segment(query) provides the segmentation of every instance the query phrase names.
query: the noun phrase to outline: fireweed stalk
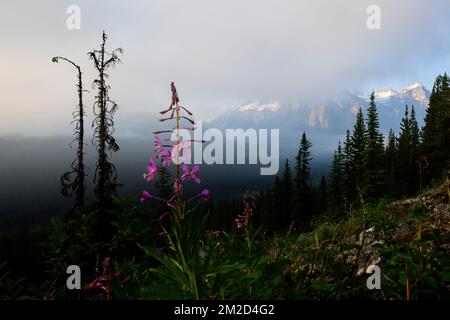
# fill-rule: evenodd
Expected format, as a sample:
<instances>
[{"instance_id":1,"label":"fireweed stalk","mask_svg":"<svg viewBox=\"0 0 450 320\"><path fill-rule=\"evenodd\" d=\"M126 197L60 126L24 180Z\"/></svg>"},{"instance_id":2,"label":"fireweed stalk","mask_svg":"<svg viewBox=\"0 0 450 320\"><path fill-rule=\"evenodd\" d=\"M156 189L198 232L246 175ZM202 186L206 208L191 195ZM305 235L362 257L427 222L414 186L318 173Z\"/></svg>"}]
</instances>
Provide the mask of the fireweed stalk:
<instances>
[{"instance_id":1,"label":"fireweed stalk","mask_svg":"<svg viewBox=\"0 0 450 320\"><path fill-rule=\"evenodd\" d=\"M171 120L176 122L174 130L161 130L152 132L156 135L154 144L156 155L151 157L147 166L147 171L143 176L145 180L151 182L158 173L158 167L155 161L160 161L163 170L168 170L171 162L174 163L175 169L173 191L173 195L167 199L150 194L147 190L143 191L140 201L143 203L151 199L165 203L170 208L174 209L181 220L184 219L184 206L195 200L208 200L209 196L209 190L205 189L199 194L186 200L183 197L184 182L191 180L198 184L202 183L199 177L200 169L198 165L189 166L182 163L191 157L191 143L196 142L202 143L205 141L187 140L180 140L180 130L188 130L193 131L196 129L194 125L194 120L188 117L194 115L185 107L181 106L176 88L174 82L171 83L171 102L168 108L159 113L164 115L170 112L170 116L159 119L160 123ZM180 123L183 119L187 121L192 125L187 127L180 127ZM170 134L175 136L175 141L170 137L160 138L159 134ZM187 116L182 114L181 112L187 114Z\"/></svg>"},{"instance_id":2,"label":"fireweed stalk","mask_svg":"<svg viewBox=\"0 0 450 320\"><path fill-rule=\"evenodd\" d=\"M247 191L243 196L243 211L241 215L240 213L234 221L237 233L244 237L247 249L248 256L252 256L254 252L255 244L256 239L262 231L262 226L255 230L253 230L251 222L252 211L255 206L255 200L258 195L256 192Z\"/></svg>"},{"instance_id":3,"label":"fireweed stalk","mask_svg":"<svg viewBox=\"0 0 450 320\"><path fill-rule=\"evenodd\" d=\"M246 231L248 227L249 221L252 215L252 212L255 205L254 204L255 194L249 191L245 191L247 192L243 195L243 210L242 214L239 214L237 218L235 220L235 225L237 230L242 230Z\"/></svg>"},{"instance_id":4,"label":"fireweed stalk","mask_svg":"<svg viewBox=\"0 0 450 320\"><path fill-rule=\"evenodd\" d=\"M163 230L159 235L165 238L166 246L163 251L159 248L147 248L140 246L147 254L160 262L160 267L151 270L161 279L162 283L170 281L187 297L198 299L208 297L207 282L206 278L211 275L211 270L207 268L205 260L200 255L202 248L201 239L204 233L208 214L198 210L200 206L190 206L191 201L198 204L199 200L209 200L209 189L204 189L201 193L189 198L184 196L184 183L191 180L198 184L202 183L199 176L200 169L198 165L190 165L183 164L191 155L191 142L202 142L204 141L180 140L180 122L188 121L192 126L183 129L195 131L194 121L189 117L193 114L186 108L180 105L176 87L172 81L171 86L172 99L169 107L159 113L164 114L169 113L168 117L160 119L161 122L170 121L175 121L175 128L171 130L162 130L154 132L156 135L154 144L156 153L149 161L144 177L149 183L157 175L162 173L158 168L157 162L161 163L162 172L168 172L169 165L173 162L175 169L174 176L173 192L171 196L165 197L150 194L147 190L143 190L141 198L142 203L152 199L167 204L168 211L160 216L160 222L164 219L170 219L170 230L161 225ZM172 137L159 136L170 133Z\"/></svg>"}]
</instances>

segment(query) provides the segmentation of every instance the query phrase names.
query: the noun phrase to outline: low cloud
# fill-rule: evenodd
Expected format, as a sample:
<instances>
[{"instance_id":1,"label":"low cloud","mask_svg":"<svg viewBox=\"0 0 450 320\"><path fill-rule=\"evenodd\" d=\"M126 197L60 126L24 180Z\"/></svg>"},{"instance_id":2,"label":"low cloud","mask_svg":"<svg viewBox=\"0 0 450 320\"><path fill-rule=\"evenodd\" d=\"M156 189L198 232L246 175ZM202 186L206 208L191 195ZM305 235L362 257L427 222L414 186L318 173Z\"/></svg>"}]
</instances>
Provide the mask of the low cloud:
<instances>
[{"instance_id":1,"label":"low cloud","mask_svg":"<svg viewBox=\"0 0 450 320\"><path fill-rule=\"evenodd\" d=\"M2 116L0 120L0 134L52 135L71 132L69 122L71 109L76 102L73 70L68 66L50 64L52 55L64 55L77 61L83 66L86 85L89 90L94 76L91 63L87 59L86 52L98 46L102 29L109 33L109 48L123 47L125 51L124 63L111 72L111 95L119 104L118 119L135 115L150 115L169 103L169 82L176 81L182 102L189 105L199 119L209 120L248 101L300 101L313 100L348 89L366 90L372 86L382 84L390 85L391 81L401 82L422 81L429 86L432 78L428 70L444 71L450 67L449 49L450 39L446 33L450 28L450 21L445 15L450 9L449 2L436 0L432 3L416 0L389 1L385 0L376 3L381 9L381 30L371 31L366 28L366 9L374 1L276 0L183 1L179 0L135 1L131 4L121 1L77 1L83 17L80 31L66 29L66 9L73 1L46 1L32 2L20 0L0 3L0 38L2 42L0 57L0 79ZM94 93L91 89L85 103L90 109Z\"/></svg>"}]
</instances>

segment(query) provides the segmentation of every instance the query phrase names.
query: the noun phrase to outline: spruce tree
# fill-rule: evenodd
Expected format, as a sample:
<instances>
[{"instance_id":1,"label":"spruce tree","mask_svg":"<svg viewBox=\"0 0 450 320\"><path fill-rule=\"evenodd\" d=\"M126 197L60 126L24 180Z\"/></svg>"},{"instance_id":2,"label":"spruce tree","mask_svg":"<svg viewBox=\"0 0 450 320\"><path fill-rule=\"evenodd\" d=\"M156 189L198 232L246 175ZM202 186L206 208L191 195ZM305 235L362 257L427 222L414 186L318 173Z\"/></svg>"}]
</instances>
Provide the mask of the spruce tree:
<instances>
[{"instance_id":1,"label":"spruce tree","mask_svg":"<svg viewBox=\"0 0 450 320\"><path fill-rule=\"evenodd\" d=\"M383 137L379 130L379 124L377 108L375 102L375 97L374 92L371 93L369 106L367 112L367 121L366 126L367 128L365 138L365 146L363 154L364 179L363 190L363 194L367 201L375 201L381 196L383 191L384 177L383 158L384 154Z\"/></svg>"},{"instance_id":2,"label":"spruce tree","mask_svg":"<svg viewBox=\"0 0 450 320\"><path fill-rule=\"evenodd\" d=\"M275 179L274 188L267 187L267 190L265 192L261 192L260 200L260 218L259 222L266 230L273 231L278 229L277 217L275 216L276 211L274 206L279 204L274 202L279 200L280 180L278 176ZM242 208L239 209L242 211Z\"/></svg>"},{"instance_id":3,"label":"spruce tree","mask_svg":"<svg viewBox=\"0 0 450 320\"><path fill-rule=\"evenodd\" d=\"M271 194L271 208L274 208L274 210L270 210L265 217L264 226L265 224L266 229L273 231L278 230L282 228L282 222L280 217L283 213L281 209L282 200L283 196L283 186L282 179L278 176L276 176L275 179ZM263 209L268 209L265 205Z\"/></svg>"},{"instance_id":4,"label":"spruce tree","mask_svg":"<svg viewBox=\"0 0 450 320\"><path fill-rule=\"evenodd\" d=\"M290 221L292 209L291 209L292 187L293 189L292 182L292 176L290 167L288 159L286 159L284 169L283 175L281 181L281 196L280 194L281 201L279 205L280 210L280 214L279 219L280 217L282 227L288 228L290 225L291 221Z\"/></svg>"},{"instance_id":5,"label":"spruce tree","mask_svg":"<svg viewBox=\"0 0 450 320\"><path fill-rule=\"evenodd\" d=\"M430 97L429 106L426 111L425 124L422 131L423 138L422 153L428 165L423 175L426 183L434 179L440 179L443 173L447 174L449 164L450 156L450 78L446 73L443 75L439 75L436 79Z\"/></svg>"},{"instance_id":6,"label":"spruce tree","mask_svg":"<svg viewBox=\"0 0 450 320\"><path fill-rule=\"evenodd\" d=\"M411 184L412 192L417 192L419 188L419 172L420 150L420 131L416 117L415 108L414 110L414 104L411 109L410 122L409 120L411 132L411 155L412 159L411 163L412 167L412 175Z\"/></svg>"},{"instance_id":7,"label":"spruce tree","mask_svg":"<svg viewBox=\"0 0 450 320\"><path fill-rule=\"evenodd\" d=\"M410 118L411 138L412 147L415 151L419 148L420 144L420 131L416 117L416 115L414 105L412 105Z\"/></svg>"},{"instance_id":8,"label":"spruce tree","mask_svg":"<svg viewBox=\"0 0 450 320\"><path fill-rule=\"evenodd\" d=\"M296 161L293 196L291 202L293 213L293 220L296 227L300 230L307 230L309 227L310 221L312 217L313 206L313 202L311 197L312 193L312 186L310 172L310 162L312 159L310 149L312 146L311 142L307 139L305 132L303 132L298 153L296 157Z\"/></svg>"},{"instance_id":9,"label":"spruce tree","mask_svg":"<svg viewBox=\"0 0 450 320\"><path fill-rule=\"evenodd\" d=\"M329 177L329 193L330 207L332 215L337 216L341 215L343 213L344 205L344 198L343 185L344 181L343 179L342 150L340 140L338 146L338 147L334 154L333 158L332 165Z\"/></svg>"},{"instance_id":10,"label":"spruce tree","mask_svg":"<svg viewBox=\"0 0 450 320\"><path fill-rule=\"evenodd\" d=\"M351 202L354 192L355 188L353 184L352 174L350 165L351 163L351 139L350 132L348 129L346 132L346 139L344 145L342 156L342 163L343 185L343 194L346 202Z\"/></svg>"},{"instance_id":11,"label":"spruce tree","mask_svg":"<svg viewBox=\"0 0 450 320\"><path fill-rule=\"evenodd\" d=\"M391 128L388 136L388 140L385 155L385 162L386 184L386 191L389 196L395 195L396 191L396 185L395 180L396 176L397 148L397 141L394 132Z\"/></svg>"},{"instance_id":12,"label":"spruce tree","mask_svg":"<svg viewBox=\"0 0 450 320\"><path fill-rule=\"evenodd\" d=\"M317 204L318 213L321 214L325 213L328 207L328 200L327 185L326 181L325 176L322 175L320 183L317 192Z\"/></svg>"},{"instance_id":13,"label":"spruce tree","mask_svg":"<svg viewBox=\"0 0 450 320\"><path fill-rule=\"evenodd\" d=\"M364 168L363 157L366 141L365 137L366 133L366 129L364 119L362 108L359 108L358 112L356 116L356 120L350 140L349 153L348 158L351 173L349 185L351 189L349 201L353 202L359 198L358 189L362 189L362 187L364 180Z\"/></svg>"},{"instance_id":14,"label":"spruce tree","mask_svg":"<svg viewBox=\"0 0 450 320\"><path fill-rule=\"evenodd\" d=\"M411 177L412 172L411 171L412 163L411 154L411 129L409 120L408 105L405 108L405 113L401 123L399 136L398 139L398 156L396 173L397 191L397 196L409 195L411 191L410 189Z\"/></svg>"}]
</instances>

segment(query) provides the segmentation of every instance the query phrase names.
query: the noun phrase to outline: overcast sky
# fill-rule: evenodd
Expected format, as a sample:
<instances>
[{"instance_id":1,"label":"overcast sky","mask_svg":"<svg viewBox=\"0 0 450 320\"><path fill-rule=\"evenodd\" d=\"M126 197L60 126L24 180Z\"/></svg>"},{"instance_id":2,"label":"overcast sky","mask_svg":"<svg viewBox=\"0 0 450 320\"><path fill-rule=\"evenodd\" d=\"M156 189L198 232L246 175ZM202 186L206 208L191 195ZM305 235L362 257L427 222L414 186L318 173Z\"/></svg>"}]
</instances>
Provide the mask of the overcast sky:
<instances>
[{"instance_id":1,"label":"overcast sky","mask_svg":"<svg viewBox=\"0 0 450 320\"><path fill-rule=\"evenodd\" d=\"M154 116L160 108L169 105L169 81L175 81L183 104L189 105L199 119L207 121L228 110L250 102L281 102L314 100L347 89L365 92L384 86L399 89L416 80L430 88L436 75L450 69L450 1L384 0L311 1L299 0L228 0L92 1L46 1L0 0L0 135L27 135L38 136L66 134L70 131L69 119L72 108L76 103L75 85L75 70L66 64L53 64L50 60L53 55L61 55L77 61L83 68L86 86L89 90L95 74L86 53L100 45L102 29L109 35L108 48L124 47L123 63L110 73L111 96L120 106L117 116L118 121L129 121ZM367 7L373 4L381 8L381 30L370 30L366 27ZM73 3L81 8L81 30L68 30L66 9ZM92 107L93 93L86 95L86 106Z\"/></svg>"}]
</instances>

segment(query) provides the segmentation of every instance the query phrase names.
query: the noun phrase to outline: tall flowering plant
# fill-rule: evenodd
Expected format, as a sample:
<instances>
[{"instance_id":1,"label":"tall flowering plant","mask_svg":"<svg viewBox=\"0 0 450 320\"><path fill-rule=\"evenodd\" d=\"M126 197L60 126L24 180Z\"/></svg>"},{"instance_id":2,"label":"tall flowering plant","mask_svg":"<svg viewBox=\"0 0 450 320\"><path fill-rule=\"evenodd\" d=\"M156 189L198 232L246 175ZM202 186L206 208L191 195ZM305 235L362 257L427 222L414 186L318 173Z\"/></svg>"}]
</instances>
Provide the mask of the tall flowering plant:
<instances>
[{"instance_id":1,"label":"tall flowering plant","mask_svg":"<svg viewBox=\"0 0 450 320\"><path fill-rule=\"evenodd\" d=\"M237 217L234 221L236 230L239 234L243 235L245 240L249 256L253 255L253 251L255 246L255 241L262 231L262 226L255 230L254 231L251 225L251 218L253 210L255 207L255 201L259 193L247 191L243 196L243 212L237 216Z\"/></svg>"},{"instance_id":2,"label":"tall flowering plant","mask_svg":"<svg viewBox=\"0 0 450 320\"><path fill-rule=\"evenodd\" d=\"M155 136L154 146L156 154L150 158L146 171L143 176L146 181L151 182L159 172L157 162L160 162L162 169L168 171L171 163L173 163L175 168L173 189L173 193L171 197L166 199L152 194L146 190L142 191L141 204L151 199L165 203L167 207L173 209L180 219L184 220L184 209L185 205L195 200L208 200L209 196L209 190L205 189L199 194L188 199L183 198L184 183L191 180L200 185L201 181L199 175L200 167L197 165L190 166L183 163L191 157L191 146L193 142L203 143L205 141L187 140L180 139L180 131L183 130L195 131L195 121L190 117L194 115L186 108L180 105L178 94L174 83L172 81L171 86L171 102L168 108L159 112L163 115L170 114L169 116L159 120L160 122L175 121L175 127L171 130L160 130L154 132ZM182 127L180 122L185 120L190 124L186 127ZM170 137L166 136L159 136L168 134L172 135Z\"/></svg>"},{"instance_id":3,"label":"tall flowering plant","mask_svg":"<svg viewBox=\"0 0 450 320\"><path fill-rule=\"evenodd\" d=\"M151 157L147 165L147 169L143 176L146 181L151 182L160 172L158 168L158 161L161 168L173 176L174 181L172 194L167 198L152 194L147 190L142 191L141 202L158 201L167 205L168 211L160 217L160 221L167 217L171 220L168 228L161 225L163 230L160 234L166 239L166 248L151 248L140 246L148 255L160 262L161 266L151 270L164 281L171 281L179 290L173 295L198 299L207 296L206 283L206 274L211 275L210 269L207 273L202 267L206 257L199 255L202 251L201 238L204 233L207 217L206 212L200 212L200 202L209 200L209 190L205 189L195 196L186 197L185 185L189 180L200 185L200 167L196 165L189 165L184 162L191 157L191 143L204 141L187 140L181 139L180 130L186 130L195 131L195 123L192 118L192 113L186 108L180 105L177 89L172 81L171 86L171 102L168 108L160 112L164 115L169 114L165 118L161 118L159 122L174 121L176 126L171 130L165 130L155 131L155 155ZM182 121L188 121L188 127L181 127Z\"/></svg>"}]
</instances>

